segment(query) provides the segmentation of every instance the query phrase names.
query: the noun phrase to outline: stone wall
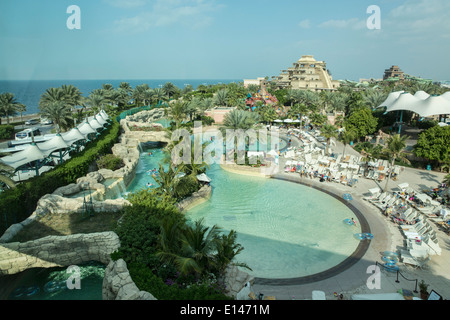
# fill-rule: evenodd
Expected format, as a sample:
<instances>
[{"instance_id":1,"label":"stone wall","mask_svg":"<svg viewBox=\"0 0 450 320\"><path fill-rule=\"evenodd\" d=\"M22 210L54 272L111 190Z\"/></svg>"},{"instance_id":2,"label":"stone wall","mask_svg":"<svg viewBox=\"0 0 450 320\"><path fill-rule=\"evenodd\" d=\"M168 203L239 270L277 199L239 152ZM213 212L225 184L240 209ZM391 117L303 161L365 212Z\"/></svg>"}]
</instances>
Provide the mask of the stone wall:
<instances>
[{"instance_id":1,"label":"stone wall","mask_svg":"<svg viewBox=\"0 0 450 320\"><path fill-rule=\"evenodd\" d=\"M18 273L30 268L39 268L62 267L81 264L91 261L97 261L107 265L110 261L110 254L117 250L120 246L120 242L118 236L113 232L101 232L103 233L80 234L65 236L49 236L36 240L22 243L18 242L9 243L0 245L0 275L9 275Z\"/></svg>"},{"instance_id":2,"label":"stone wall","mask_svg":"<svg viewBox=\"0 0 450 320\"><path fill-rule=\"evenodd\" d=\"M211 186L205 185L198 191L194 193L189 197L176 204L176 205L181 212L183 212L187 211L196 206L206 201L210 198L211 194Z\"/></svg>"},{"instance_id":3,"label":"stone wall","mask_svg":"<svg viewBox=\"0 0 450 320\"><path fill-rule=\"evenodd\" d=\"M133 281L128 271L126 263L123 259L118 259L120 260L110 262L105 270L105 274L103 282L102 293L103 300L156 300L156 298L148 292L139 290Z\"/></svg>"}]
</instances>

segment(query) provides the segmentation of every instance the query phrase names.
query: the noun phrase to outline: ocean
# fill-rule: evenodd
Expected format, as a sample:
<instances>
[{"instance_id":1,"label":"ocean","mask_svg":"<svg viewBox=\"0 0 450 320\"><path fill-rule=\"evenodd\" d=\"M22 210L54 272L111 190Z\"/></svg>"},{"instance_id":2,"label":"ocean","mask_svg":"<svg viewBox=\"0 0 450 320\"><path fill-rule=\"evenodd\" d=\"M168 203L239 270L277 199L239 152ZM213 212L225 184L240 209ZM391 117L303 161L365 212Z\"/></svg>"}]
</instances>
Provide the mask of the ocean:
<instances>
[{"instance_id":1,"label":"ocean","mask_svg":"<svg viewBox=\"0 0 450 320\"><path fill-rule=\"evenodd\" d=\"M244 80L240 79L163 79L159 80L153 79L149 80L29 80L18 80L14 81L4 80L0 80L0 94L7 92L13 93L17 101L26 106L26 111L22 115L39 113L39 101L41 96L48 88L55 87L60 87L63 85L73 85L81 91L83 96L87 96L95 89L101 88L103 84L111 84L116 89L121 82L128 82L134 89L136 85L147 84L152 88L157 88L164 85L165 83L170 82L181 89L189 83L195 90L200 84L211 85L222 83L227 84L233 82L240 82Z\"/></svg>"}]
</instances>

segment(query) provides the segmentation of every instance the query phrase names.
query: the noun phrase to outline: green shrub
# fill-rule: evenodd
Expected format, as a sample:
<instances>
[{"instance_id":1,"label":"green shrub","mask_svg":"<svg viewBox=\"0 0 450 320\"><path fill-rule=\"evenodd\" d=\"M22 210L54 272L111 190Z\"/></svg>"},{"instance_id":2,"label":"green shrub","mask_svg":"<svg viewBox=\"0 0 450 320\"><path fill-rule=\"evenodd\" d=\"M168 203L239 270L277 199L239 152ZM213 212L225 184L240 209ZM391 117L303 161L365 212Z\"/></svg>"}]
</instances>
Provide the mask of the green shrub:
<instances>
[{"instance_id":1,"label":"green shrub","mask_svg":"<svg viewBox=\"0 0 450 320\"><path fill-rule=\"evenodd\" d=\"M0 140L12 139L15 131L13 125L0 125Z\"/></svg>"},{"instance_id":2,"label":"green shrub","mask_svg":"<svg viewBox=\"0 0 450 320\"><path fill-rule=\"evenodd\" d=\"M218 285L212 284L208 282L203 282L186 285L185 287L181 287L177 284L171 282L169 278L165 281L152 273L145 265L135 263L134 264L127 265L134 282L140 290L150 292L157 300L231 300L233 299L220 292L222 288Z\"/></svg>"},{"instance_id":3,"label":"green shrub","mask_svg":"<svg viewBox=\"0 0 450 320\"><path fill-rule=\"evenodd\" d=\"M106 154L108 155L101 156L97 161L97 165L99 169L107 169L112 170L114 171L119 169L124 166L123 160L119 157L112 154Z\"/></svg>"}]
</instances>

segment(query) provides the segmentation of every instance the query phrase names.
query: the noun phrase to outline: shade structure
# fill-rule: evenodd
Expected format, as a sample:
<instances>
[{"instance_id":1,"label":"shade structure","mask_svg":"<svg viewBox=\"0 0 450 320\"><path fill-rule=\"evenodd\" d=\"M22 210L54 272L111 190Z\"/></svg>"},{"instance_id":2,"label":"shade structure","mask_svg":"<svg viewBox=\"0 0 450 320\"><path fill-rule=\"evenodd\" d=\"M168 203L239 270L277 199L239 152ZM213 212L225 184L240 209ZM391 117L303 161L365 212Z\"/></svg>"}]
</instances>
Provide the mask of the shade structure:
<instances>
[{"instance_id":1,"label":"shade structure","mask_svg":"<svg viewBox=\"0 0 450 320\"><path fill-rule=\"evenodd\" d=\"M443 97L449 100L450 100L450 91L449 91L445 93L441 96Z\"/></svg>"},{"instance_id":2,"label":"shade structure","mask_svg":"<svg viewBox=\"0 0 450 320\"><path fill-rule=\"evenodd\" d=\"M441 96L431 96L426 99L420 101L413 107L417 110L416 113L423 117L428 117L438 115L450 114L450 100L447 99Z\"/></svg>"},{"instance_id":3,"label":"shade structure","mask_svg":"<svg viewBox=\"0 0 450 320\"><path fill-rule=\"evenodd\" d=\"M291 119L285 119L284 122L287 123L291 123L294 121Z\"/></svg>"},{"instance_id":4,"label":"shade structure","mask_svg":"<svg viewBox=\"0 0 450 320\"><path fill-rule=\"evenodd\" d=\"M22 166L27 164L38 160L41 161L47 158L47 157L39 148L34 142L29 147L22 151L16 153L9 156L6 156L0 159L4 163L9 166L15 169L15 170Z\"/></svg>"},{"instance_id":5,"label":"shade structure","mask_svg":"<svg viewBox=\"0 0 450 320\"><path fill-rule=\"evenodd\" d=\"M97 131L93 129L87 121L84 121L83 123L78 126L79 131L84 135L93 134L97 133L95 132Z\"/></svg>"},{"instance_id":6,"label":"shade structure","mask_svg":"<svg viewBox=\"0 0 450 320\"><path fill-rule=\"evenodd\" d=\"M100 113L98 114L94 117L98 122L100 125L104 126L108 124L108 123L100 114Z\"/></svg>"},{"instance_id":7,"label":"shade structure","mask_svg":"<svg viewBox=\"0 0 450 320\"><path fill-rule=\"evenodd\" d=\"M82 134L78 128L72 128L69 132L62 134L63 139L64 139L69 146L70 146L79 141L83 141L86 140L86 136Z\"/></svg>"},{"instance_id":8,"label":"shade structure","mask_svg":"<svg viewBox=\"0 0 450 320\"><path fill-rule=\"evenodd\" d=\"M89 124L92 128L96 130L104 128L103 127L103 125L98 122L95 116L91 117L89 117L88 120Z\"/></svg>"},{"instance_id":9,"label":"shade structure","mask_svg":"<svg viewBox=\"0 0 450 320\"><path fill-rule=\"evenodd\" d=\"M298 119L297 119L292 122L296 123L298 123L302 122Z\"/></svg>"},{"instance_id":10,"label":"shade structure","mask_svg":"<svg viewBox=\"0 0 450 320\"><path fill-rule=\"evenodd\" d=\"M99 113L102 118L106 120L109 120L109 117L107 113L102 109Z\"/></svg>"},{"instance_id":11,"label":"shade structure","mask_svg":"<svg viewBox=\"0 0 450 320\"><path fill-rule=\"evenodd\" d=\"M277 120L274 120L274 122L278 123L282 123L283 121L279 119L275 119Z\"/></svg>"},{"instance_id":12,"label":"shade structure","mask_svg":"<svg viewBox=\"0 0 450 320\"><path fill-rule=\"evenodd\" d=\"M196 176L199 181L206 182L211 182L211 179L204 173L201 174Z\"/></svg>"},{"instance_id":13,"label":"shade structure","mask_svg":"<svg viewBox=\"0 0 450 320\"><path fill-rule=\"evenodd\" d=\"M414 97L419 98L417 99L423 100L427 99L430 95L427 93L423 91L417 91L414 95Z\"/></svg>"},{"instance_id":14,"label":"shade structure","mask_svg":"<svg viewBox=\"0 0 450 320\"><path fill-rule=\"evenodd\" d=\"M386 112L396 111L407 110L416 112L414 105L420 100L418 98L406 92L402 92L399 96L390 106L387 106L387 108Z\"/></svg>"},{"instance_id":15,"label":"shade structure","mask_svg":"<svg viewBox=\"0 0 450 320\"><path fill-rule=\"evenodd\" d=\"M418 91L415 95L405 92L392 92L389 96L379 107L387 107L386 112L399 111L411 111L416 113L423 117L428 117L438 115L450 114L450 94L447 93L443 95L439 96L428 95L428 94L422 91ZM397 95L398 97L394 100Z\"/></svg>"},{"instance_id":16,"label":"shade structure","mask_svg":"<svg viewBox=\"0 0 450 320\"><path fill-rule=\"evenodd\" d=\"M48 156L57 150L66 149L70 147L62 137L59 133L53 138L45 142L41 143L38 144L39 149L46 155L44 156Z\"/></svg>"},{"instance_id":17,"label":"shade structure","mask_svg":"<svg viewBox=\"0 0 450 320\"><path fill-rule=\"evenodd\" d=\"M376 108L386 107L390 107L399 97L405 91L395 91L397 92L392 92L390 93L385 101Z\"/></svg>"}]
</instances>

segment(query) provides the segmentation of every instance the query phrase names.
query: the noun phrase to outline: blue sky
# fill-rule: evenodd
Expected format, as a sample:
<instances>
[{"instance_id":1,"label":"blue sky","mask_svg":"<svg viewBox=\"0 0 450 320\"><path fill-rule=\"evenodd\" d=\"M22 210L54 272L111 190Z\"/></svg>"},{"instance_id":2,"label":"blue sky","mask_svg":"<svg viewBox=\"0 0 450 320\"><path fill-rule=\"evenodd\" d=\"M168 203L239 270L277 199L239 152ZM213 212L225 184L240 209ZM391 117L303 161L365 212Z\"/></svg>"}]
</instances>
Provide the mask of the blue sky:
<instances>
[{"instance_id":1,"label":"blue sky","mask_svg":"<svg viewBox=\"0 0 450 320\"><path fill-rule=\"evenodd\" d=\"M450 46L450 23L447 22L450 10L450 0L357 0L334 1L322 0L310 1L297 0L106 0L0 0L0 80L71 79L241 79L278 75L282 69L288 68L303 55L310 54L318 60L324 60L335 79L381 78L384 70L395 64L408 74L436 80L450 80L450 61L448 57ZM69 30L65 24L70 15L66 12L69 5L78 5L81 11L81 30ZM381 11L381 30L368 30L366 22L371 15L366 12L369 5L377 5Z\"/></svg>"}]
</instances>

